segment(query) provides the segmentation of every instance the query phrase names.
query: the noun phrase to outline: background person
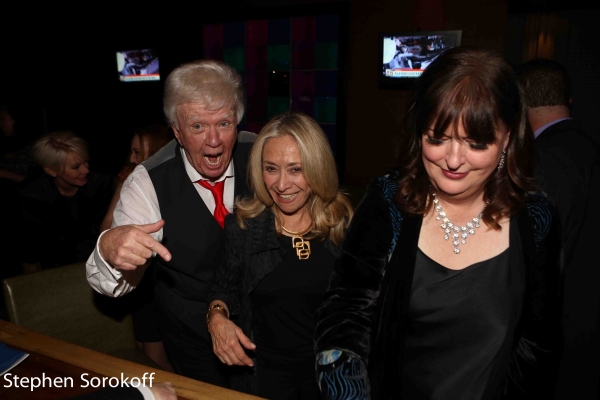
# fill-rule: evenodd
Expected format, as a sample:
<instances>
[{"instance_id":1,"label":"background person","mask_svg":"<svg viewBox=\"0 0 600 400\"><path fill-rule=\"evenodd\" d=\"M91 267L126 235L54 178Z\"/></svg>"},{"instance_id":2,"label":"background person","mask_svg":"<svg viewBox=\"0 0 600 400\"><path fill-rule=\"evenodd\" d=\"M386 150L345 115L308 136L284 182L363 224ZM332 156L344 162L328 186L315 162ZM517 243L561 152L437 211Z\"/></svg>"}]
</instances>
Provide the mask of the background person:
<instances>
[{"instance_id":1,"label":"background person","mask_svg":"<svg viewBox=\"0 0 600 400\"><path fill-rule=\"evenodd\" d=\"M130 149L127 161L117 176L117 181L112 200L109 208L101 224L101 231L111 228L113 217L113 213L120 196L120 191L125 180L137 165L148 158L174 138L171 130L168 126L161 124L149 124L144 127L135 129L130 146Z\"/></svg>"},{"instance_id":2,"label":"background person","mask_svg":"<svg viewBox=\"0 0 600 400\"><path fill-rule=\"evenodd\" d=\"M546 399L551 396L560 352L559 261L560 242L555 221L555 210L543 194L534 190L530 152L533 136L525 129L526 119L519 83L510 65L496 52L463 46L449 50L434 61L417 81L404 135L400 137L398 167L372 181L347 231L324 302L318 309L316 335L317 375L324 398L350 398L397 399Z\"/></svg>"},{"instance_id":3,"label":"background person","mask_svg":"<svg viewBox=\"0 0 600 400\"><path fill-rule=\"evenodd\" d=\"M597 235L596 230L600 223L600 216L595 209L595 200L600 198L600 146L585 133L571 116L572 95L569 76L565 68L557 62L549 59L534 59L519 66L518 71L524 90L529 122L535 136L536 177L545 191L556 202L562 222L563 259L565 263L563 289L563 320L562 324L565 343L555 399L598 399L600 395L600 364L596 356L600 353L600 293L596 288L600 273L590 262L596 257L595 248Z\"/></svg>"},{"instance_id":4,"label":"background person","mask_svg":"<svg viewBox=\"0 0 600 400\"><path fill-rule=\"evenodd\" d=\"M19 252L14 250L19 247L21 238L16 234L23 220L18 211L20 207L17 190L20 183L28 177L38 172L37 164L31 155L31 148L35 140L31 134L31 130L23 126L21 119L25 117L14 110L16 108L5 105L0 105L0 192L2 196L2 204L4 213L3 222L4 227L0 236L0 259L2 259L2 268L0 268L0 280L9 277L21 274L21 262ZM4 304L4 299L0 297L0 305ZM0 309L4 310L3 305Z\"/></svg>"},{"instance_id":5,"label":"background person","mask_svg":"<svg viewBox=\"0 0 600 400\"><path fill-rule=\"evenodd\" d=\"M334 158L326 136L315 120L302 113L285 113L273 118L261 131L251 151L248 172L253 192L252 196L236 202L235 214L227 216L225 222L226 247L209 299L208 325L215 352L221 361L228 365L255 367L257 380L233 388L271 399L318 399L319 393L314 376L314 314L325 291L345 228L352 215L352 207L347 197L338 190L338 177ZM235 323L228 319L230 313L237 318Z\"/></svg>"},{"instance_id":6,"label":"background person","mask_svg":"<svg viewBox=\"0 0 600 400\"><path fill-rule=\"evenodd\" d=\"M152 284L152 275L154 270L151 266L137 286L132 299L132 317L136 341L136 345L163 369L167 371L173 372L173 368L165 351L156 319L156 312L154 302L154 288ZM132 139L127 163L122 168L117 177L115 190L108 210L101 224L100 230L103 231L111 228L114 210L120 198L120 193L123 183L136 166L155 153L174 138L171 129L163 124L151 124L141 128L135 129Z\"/></svg>"},{"instance_id":7,"label":"background person","mask_svg":"<svg viewBox=\"0 0 600 400\"><path fill-rule=\"evenodd\" d=\"M110 297L119 297L131 292L139 282L149 264L153 261L155 270L154 286L159 328L168 357L176 373L219 386L227 386L227 369L214 355L205 317L208 310L207 295L212 283L224 237L221 222L214 217L222 216L223 208L231 213L235 196L244 196L248 192L245 176L247 157L256 134L236 130L244 112L244 95L241 78L235 70L220 61L200 60L181 65L173 70L165 81L164 112L176 138L151 157L138 165L125 181L120 193L120 199L113 214L113 228L103 233L87 262L87 275L90 285L99 292ZM210 189L223 184L222 200L217 202Z\"/></svg>"},{"instance_id":8,"label":"background person","mask_svg":"<svg viewBox=\"0 0 600 400\"><path fill-rule=\"evenodd\" d=\"M23 214L20 256L24 272L32 272L48 268L57 267L86 260L98 239L100 223L107 210L112 192L110 179L108 175L97 173L90 171L87 143L71 131L56 131L41 137L34 144L32 150L33 157L44 171L38 176L33 176L23 182L18 190L19 200Z\"/></svg>"},{"instance_id":9,"label":"background person","mask_svg":"<svg viewBox=\"0 0 600 400\"><path fill-rule=\"evenodd\" d=\"M0 181L3 189L14 190L16 184L21 182L27 177L34 173L37 166L30 153L34 140L27 132L22 132L14 112L7 106L0 106Z\"/></svg>"}]
</instances>

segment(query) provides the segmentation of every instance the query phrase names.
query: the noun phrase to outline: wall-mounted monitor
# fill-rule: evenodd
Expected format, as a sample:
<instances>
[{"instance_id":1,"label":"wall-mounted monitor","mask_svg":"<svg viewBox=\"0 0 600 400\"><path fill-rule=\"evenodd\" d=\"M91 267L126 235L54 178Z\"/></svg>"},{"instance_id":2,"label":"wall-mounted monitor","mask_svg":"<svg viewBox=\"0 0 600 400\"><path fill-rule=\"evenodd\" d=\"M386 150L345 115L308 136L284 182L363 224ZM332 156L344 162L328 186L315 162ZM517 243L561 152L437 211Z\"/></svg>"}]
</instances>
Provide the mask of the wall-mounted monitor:
<instances>
[{"instance_id":1,"label":"wall-mounted monitor","mask_svg":"<svg viewBox=\"0 0 600 400\"><path fill-rule=\"evenodd\" d=\"M416 80L433 60L450 48L460 46L462 31L457 30L453 31L428 31L406 32L402 31L379 33L378 83L380 89L395 89L406 90L411 89Z\"/></svg>"},{"instance_id":2,"label":"wall-mounted monitor","mask_svg":"<svg viewBox=\"0 0 600 400\"><path fill-rule=\"evenodd\" d=\"M149 81L160 81L159 57L157 49L134 49L132 50L120 50L116 52L118 77L120 81L126 82Z\"/></svg>"}]
</instances>

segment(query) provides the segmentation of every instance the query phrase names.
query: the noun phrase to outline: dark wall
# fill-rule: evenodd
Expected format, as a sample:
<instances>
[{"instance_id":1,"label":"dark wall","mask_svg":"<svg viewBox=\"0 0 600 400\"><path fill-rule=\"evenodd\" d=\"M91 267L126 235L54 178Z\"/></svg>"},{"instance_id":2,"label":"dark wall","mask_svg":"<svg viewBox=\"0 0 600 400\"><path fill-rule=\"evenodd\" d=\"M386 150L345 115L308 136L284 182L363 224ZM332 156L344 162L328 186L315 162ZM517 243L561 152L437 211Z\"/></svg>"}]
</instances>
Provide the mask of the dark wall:
<instances>
[{"instance_id":1,"label":"dark wall","mask_svg":"<svg viewBox=\"0 0 600 400\"><path fill-rule=\"evenodd\" d=\"M138 7L109 9L99 4L96 9L36 9L36 18L26 11L6 13L0 33L5 42L0 63L0 104L6 99L24 106L36 131L71 128L90 141L93 167L112 173L119 168L126 154L133 127L162 120L162 82L120 83L117 78L115 50L127 48L159 48L161 61L161 72L167 73L179 64L202 56L202 27L204 23L233 21L243 19L312 13L339 7L348 7L348 35L341 39L340 48L345 49L341 68L344 92L341 96L338 115L343 119L345 146L343 171L345 184L360 186L366 184L372 177L394 164L394 145L408 98L408 91L379 90L377 85L378 59L377 41L379 32L403 29L408 31L425 30L462 30L462 43L489 47L502 51L506 50L507 24L507 11L511 4L521 4L520 0L419 0L408 2L393 0L242 0L225 3L205 14L179 8L142 9Z\"/></svg>"},{"instance_id":2,"label":"dark wall","mask_svg":"<svg viewBox=\"0 0 600 400\"><path fill-rule=\"evenodd\" d=\"M535 12L524 11L517 7L508 14L506 57L516 65L536 57L550 58L559 62L566 68L571 80L572 92L572 104L571 115L580 125L585 132L600 141L600 122L597 116L600 96L600 47L597 42L596 26L600 18L600 8L596 4L595 9L589 8L558 8L549 6ZM578 5L576 0L573 6Z\"/></svg>"},{"instance_id":3,"label":"dark wall","mask_svg":"<svg viewBox=\"0 0 600 400\"><path fill-rule=\"evenodd\" d=\"M327 0L315 1L265 1L244 0L218 4L209 12L199 13L192 10L157 7L121 7L112 9L97 4L96 9L85 10L49 8L36 10L36 15L32 16L28 9L8 10L4 17L9 23L0 25L0 35L5 41L0 63L0 104L9 103L19 110L19 123L26 124L34 136L53 130L72 129L89 142L92 167L103 172L116 173L125 159L133 128L155 122L165 122L162 110L162 95L164 79L171 70L182 63L203 57L202 27L205 23L228 22L253 18L300 15L336 9L336 4L346 4L346 1ZM117 73L116 50L157 48L160 56L161 82L119 82Z\"/></svg>"},{"instance_id":4,"label":"dark wall","mask_svg":"<svg viewBox=\"0 0 600 400\"><path fill-rule=\"evenodd\" d=\"M118 80L116 61L116 50L131 47L160 47L164 71L185 60L199 57L202 48L189 44L172 46L176 41L175 31L145 18L133 19L122 13L116 12L109 16L79 14L73 9L70 15L54 10L48 12L42 20L31 20L24 14L14 22L14 30L3 24L3 37L8 38L1 63L0 86L0 103L10 103L19 113L18 124L27 123L29 132L37 136L45 132L64 129L73 130L89 142L92 168L112 173L117 170L125 159L133 127L164 121L161 105L162 99L162 82L141 82L125 83Z\"/></svg>"},{"instance_id":5,"label":"dark wall","mask_svg":"<svg viewBox=\"0 0 600 400\"><path fill-rule=\"evenodd\" d=\"M378 55L377 41L379 32L388 32L396 30L416 31L421 30L462 30L462 44L483 46L503 51L506 25L507 5L505 1L497 0L418 0L410 2L391 0L352 0L350 18L348 84L346 160L345 171L345 183L354 186L364 186L374 176L395 165L395 145L408 101L409 92L405 90L383 90L378 88L377 77L381 61L377 59Z\"/></svg>"}]
</instances>

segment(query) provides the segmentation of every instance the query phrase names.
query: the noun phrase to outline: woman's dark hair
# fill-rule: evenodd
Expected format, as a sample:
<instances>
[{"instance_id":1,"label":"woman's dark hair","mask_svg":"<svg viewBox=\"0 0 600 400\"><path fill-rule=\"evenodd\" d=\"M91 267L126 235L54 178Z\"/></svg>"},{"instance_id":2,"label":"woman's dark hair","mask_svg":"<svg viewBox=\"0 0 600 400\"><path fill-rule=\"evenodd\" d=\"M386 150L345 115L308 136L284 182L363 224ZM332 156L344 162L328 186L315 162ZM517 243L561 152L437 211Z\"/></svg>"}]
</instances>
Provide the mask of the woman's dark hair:
<instances>
[{"instance_id":1,"label":"woman's dark hair","mask_svg":"<svg viewBox=\"0 0 600 400\"><path fill-rule=\"evenodd\" d=\"M166 145L170 140L174 138L171 128L163 124L156 123L154 124L149 124L142 128L138 128L134 130L134 136L138 135L141 144L140 153L141 159L145 160ZM146 154L144 142L148 142L148 153Z\"/></svg>"},{"instance_id":2,"label":"woman's dark hair","mask_svg":"<svg viewBox=\"0 0 600 400\"><path fill-rule=\"evenodd\" d=\"M518 80L510 64L496 51L462 46L446 51L430 64L415 84L412 101L405 119L404 131L400 138L397 159L401 174L396 200L407 213L422 214L430 211L431 203L427 201L430 193L430 182L422 160L422 136L432 128L434 138L441 138L449 127L456 129L461 123L469 138L478 143L492 144L497 142L496 131L511 132L506 150L506 167L494 172L485 184L484 200L490 201L483 214L484 222L495 229L499 229L498 219L512 214L524 205L526 192L534 190L532 158L533 135L526 128L526 110Z\"/></svg>"}]
</instances>

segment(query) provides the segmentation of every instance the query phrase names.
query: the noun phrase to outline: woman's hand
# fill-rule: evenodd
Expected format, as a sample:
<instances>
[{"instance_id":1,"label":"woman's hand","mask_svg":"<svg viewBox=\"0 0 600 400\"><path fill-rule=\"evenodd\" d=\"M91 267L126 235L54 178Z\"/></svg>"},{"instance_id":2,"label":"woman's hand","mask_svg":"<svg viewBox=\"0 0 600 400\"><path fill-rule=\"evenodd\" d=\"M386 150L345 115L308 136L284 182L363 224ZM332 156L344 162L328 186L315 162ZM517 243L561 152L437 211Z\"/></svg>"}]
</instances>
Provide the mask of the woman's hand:
<instances>
[{"instance_id":1,"label":"woman's hand","mask_svg":"<svg viewBox=\"0 0 600 400\"><path fill-rule=\"evenodd\" d=\"M243 333L241 329L224 315L219 313L212 313L208 327L212 338L213 346L213 350L222 363L229 365L248 366L253 366L253 361L245 352L244 348L253 351L256 347L247 336Z\"/></svg>"}]
</instances>

